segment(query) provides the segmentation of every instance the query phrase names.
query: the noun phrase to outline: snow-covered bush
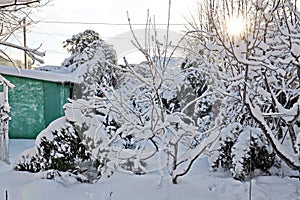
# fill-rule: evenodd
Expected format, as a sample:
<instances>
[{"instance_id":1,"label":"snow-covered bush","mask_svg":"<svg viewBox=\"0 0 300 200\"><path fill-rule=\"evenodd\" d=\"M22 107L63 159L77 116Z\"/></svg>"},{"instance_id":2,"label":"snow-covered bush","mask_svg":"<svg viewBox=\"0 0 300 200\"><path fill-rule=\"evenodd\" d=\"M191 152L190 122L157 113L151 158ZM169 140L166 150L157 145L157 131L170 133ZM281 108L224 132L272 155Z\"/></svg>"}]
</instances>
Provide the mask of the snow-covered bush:
<instances>
[{"instance_id":1,"label":"snow-covered bush","mask_svg":"<svg viewBox=\"0 0 300 200\"><path fill-rule=\"evenodd\" d=\"M217 147L217 151L211 156L210 160L212 168L215 169L221 167L225 170L230 170L233 168L232 149L238 137L242 131L242 126L238 123L232 123L227 127L223 128L220 133L220 138Z\"/></svg>"},{"instance_id":2,"label":"snow-covered bush","mask_svg":"<svg viewBox=\"0 0 300 200\"><path fill-rule=\"evenodd\" d=\"M74 127L74 122L68 122L64 116L51 123L47 129L40 133L36 141L36 147L25 152L21 155L15 164L15 170L22 171L36 172L45 171L47 175L46 178L51 179L57 178L56 175L59 176L60 172L68 172L72 176L77 177L79 181L84 181L86 182L90 180L96 179L99 175L97 171L97 161L92 159L89 152L88 152ZM91 173L93 170L94 174Z\"/></svg>"},{"instance_id":3,"label":"snow-covered bush","mask_svg":"<svg viewBox=\"0 0 300 200\"><path fill-rule=\"evenodd\" d=\"M35 172L46 172L45 178L54 179L58 178L56 175L60 176L61 172L66 172L79 181L88 182L92 183L100 178L109 177L112 173L107 166L109 159L113 157L112 155L108 155L107 141L95 138L99 132L95 130L97 129L103 119L98 117L91 112L89 116L81 113L87 111L89 106L94 108L89 110L95 112L95 105L85 100L77 100L66 105L66 116L58 119L53 122L44 130L39 134L34 148L24 152L19 157L15 165L15 170ZM100 133L105 134L105 130L100 128Z\"/></svg>"},{"instance_id":4,"label":"snow-covered bush","mask_svg":"<svg viewBox=\"0 0 300 200\"><path fill-rule=\"evenodd\" d=\"M261 130L256 128L246 127L242 133L239 136L237 140L232 148L233 177L240 180L244 180L246 176L252 175L269 174L269 169L274 166L275 160L275 155L273 151L270 147L268 143Z\"/></svg>"},{"instance_id":5,"label":"snow-covered bush","mask_svg":"<svg viewBox=\"0 0 300 200\"><path fill-rule=\"evenodd\" d=\"M211 156L211 165L214 170L218 169L220 167L224 169L232 172L234 178L241 180L245 180L249 175L267 174L269 169L274 165L275 159L275 155L272 149L270 148L268 143L261 130L257 128L252 128L248 126L244 127L238 123L231 123L226 127L221 130L219 142L217 152L216 150L215 155Z\"/></svg>"},{"instance_id":6,"label":"snow-covered bush","mask_svg":"<svg viewBox=\"0 0 300 200\"><path fill-rule=\"evenodd\" d=\"M109 114L109 106L106 106L106 102L103 98L99 97L95 97L91 100L86 100L82 99L76 100L72 100L67 104L65 106L66 111L65 112L66 117L71 121L75 122L74 125L76 129L80 133L79 136L81 138L82 142L86 149L90 154L91 158L95 161L95 165L97 166L98 174L98 178L110 177L114 168L113 164L109 165L116 159L117 155L112 151L112 147L111 140L118 126L114 122L114 121ZM96 101L98 98L99 102Z\"/></svg>"}]
</instances>

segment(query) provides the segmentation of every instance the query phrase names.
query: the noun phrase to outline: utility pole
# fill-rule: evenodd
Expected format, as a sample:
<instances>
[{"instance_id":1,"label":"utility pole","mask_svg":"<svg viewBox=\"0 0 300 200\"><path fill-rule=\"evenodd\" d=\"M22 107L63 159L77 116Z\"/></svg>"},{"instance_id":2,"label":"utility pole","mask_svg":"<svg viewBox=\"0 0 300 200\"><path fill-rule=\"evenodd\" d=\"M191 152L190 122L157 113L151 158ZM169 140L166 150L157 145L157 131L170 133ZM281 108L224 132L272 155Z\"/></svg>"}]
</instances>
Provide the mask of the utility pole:
<instances>
[{"instance_id":1,"label":"utility pole","mask_svg":"<svg viewBox=\"0 0 300 200\"><path fill-rule=\"evenodd\" d=\"M26 19L24 16L23 21L23 38L24 46L26 49L27 45L27 41L26 28ZM24 50L24 65L25 69L28 69L28 65L27 56L26 52Z\"/></svg>"}]
</instances>

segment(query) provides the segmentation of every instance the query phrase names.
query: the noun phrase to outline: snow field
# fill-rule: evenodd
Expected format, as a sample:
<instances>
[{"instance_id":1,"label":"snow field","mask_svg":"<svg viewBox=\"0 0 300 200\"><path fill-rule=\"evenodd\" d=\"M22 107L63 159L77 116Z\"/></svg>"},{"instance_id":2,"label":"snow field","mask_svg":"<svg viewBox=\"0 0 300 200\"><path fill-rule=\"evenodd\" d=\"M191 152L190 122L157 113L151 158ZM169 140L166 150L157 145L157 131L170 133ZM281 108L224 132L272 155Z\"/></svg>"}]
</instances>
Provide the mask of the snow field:
<instances>
[{"instance_id":1,"label":"snow field","mask_svg":"<svg viewBox=\"0 0 300 200\"><path fill-rule=\"evenodd\" d=\"M224 173L210 172L208 163L205 158L196 162L190 172L184 177L180 179L178 185L172 184L169 176L165 176L160 184L160 174L155 172L145 175L139 176L121 172L116 172L111 178L92 184L85 184L74 182L66 179L69 177L63 177L58 180L52 180L40 179L41 174L34 174L26 172L18 172L13 170L12 165L0 164L0 199L5 199L5 191L8 191L9 199L14 200L54 200L64 200L68 199L77 200L120 200L124 199L137 200L179 200L183 199L190 200L221 200L225 199L238 200L247 200L249 196L249 182L242 182L234 180L232 177L224 175ZM252 179L252 200L268 199L273 200L300 200L300 181L296 179L263 176ZM10 140L10 160L12 164L19 153L34 146L34 140Z\"/></svg>"}]
</instances>

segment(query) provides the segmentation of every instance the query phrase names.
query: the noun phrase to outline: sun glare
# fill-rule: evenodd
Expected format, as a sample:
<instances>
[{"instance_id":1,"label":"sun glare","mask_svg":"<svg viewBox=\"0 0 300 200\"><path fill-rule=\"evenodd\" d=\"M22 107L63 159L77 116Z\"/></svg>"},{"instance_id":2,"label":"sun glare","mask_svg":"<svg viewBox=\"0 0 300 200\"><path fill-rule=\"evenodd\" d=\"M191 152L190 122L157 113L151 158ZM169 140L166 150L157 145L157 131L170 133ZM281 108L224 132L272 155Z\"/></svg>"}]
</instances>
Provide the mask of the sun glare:
<instances>
[{"instance_id":1,"label":"sun glare","mask_svg":"<svg viewBox=\"0 0 300 200\"><path fill-rule=\"evenodd\" d=\"M245 23L243 19L239 17L235 18L231 18L226 20L226 27L229 35L235 36L239 36L241 34L245 31Z\"/></svg>"}]
</instances>

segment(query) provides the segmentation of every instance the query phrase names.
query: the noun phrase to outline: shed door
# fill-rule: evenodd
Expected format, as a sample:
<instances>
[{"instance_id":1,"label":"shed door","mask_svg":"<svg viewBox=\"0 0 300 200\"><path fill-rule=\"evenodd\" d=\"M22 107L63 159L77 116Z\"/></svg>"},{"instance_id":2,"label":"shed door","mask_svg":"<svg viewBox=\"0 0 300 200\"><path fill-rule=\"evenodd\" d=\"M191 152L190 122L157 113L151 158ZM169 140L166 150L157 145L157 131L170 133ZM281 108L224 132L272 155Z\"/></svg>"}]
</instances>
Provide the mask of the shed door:
<instances>
[{"instance_id":1,"label":"shed door","mask_svg":"<svg viewBox=\"0 0 300 200\"><path fill-rule=\"evenodd\" d=\"M44 82L44 100L45 104L44 106L45 112L44 110L45 125L47 126L54 120L64 115L63 105L67 102L67 98L69 98L69 86L67 85L62 85L57 83L49 82Z\"/></svg>"},{"instance_id":2,"label":"shed door","mask_svg":"<svg viewBox=\"0 0 300 200\"><path fill-rule=\"evenodd\" d=\"M9 80L16 86L13 90L9 90L9 103L11 107L10 115L12 119L9 123L9 133L11 138L35 138L38 133L43 130L45 126L44 111L44 99L43 82L36 80L23 78L13 77L8 76L8 80Z\"/></svg>"}]
</instances>

